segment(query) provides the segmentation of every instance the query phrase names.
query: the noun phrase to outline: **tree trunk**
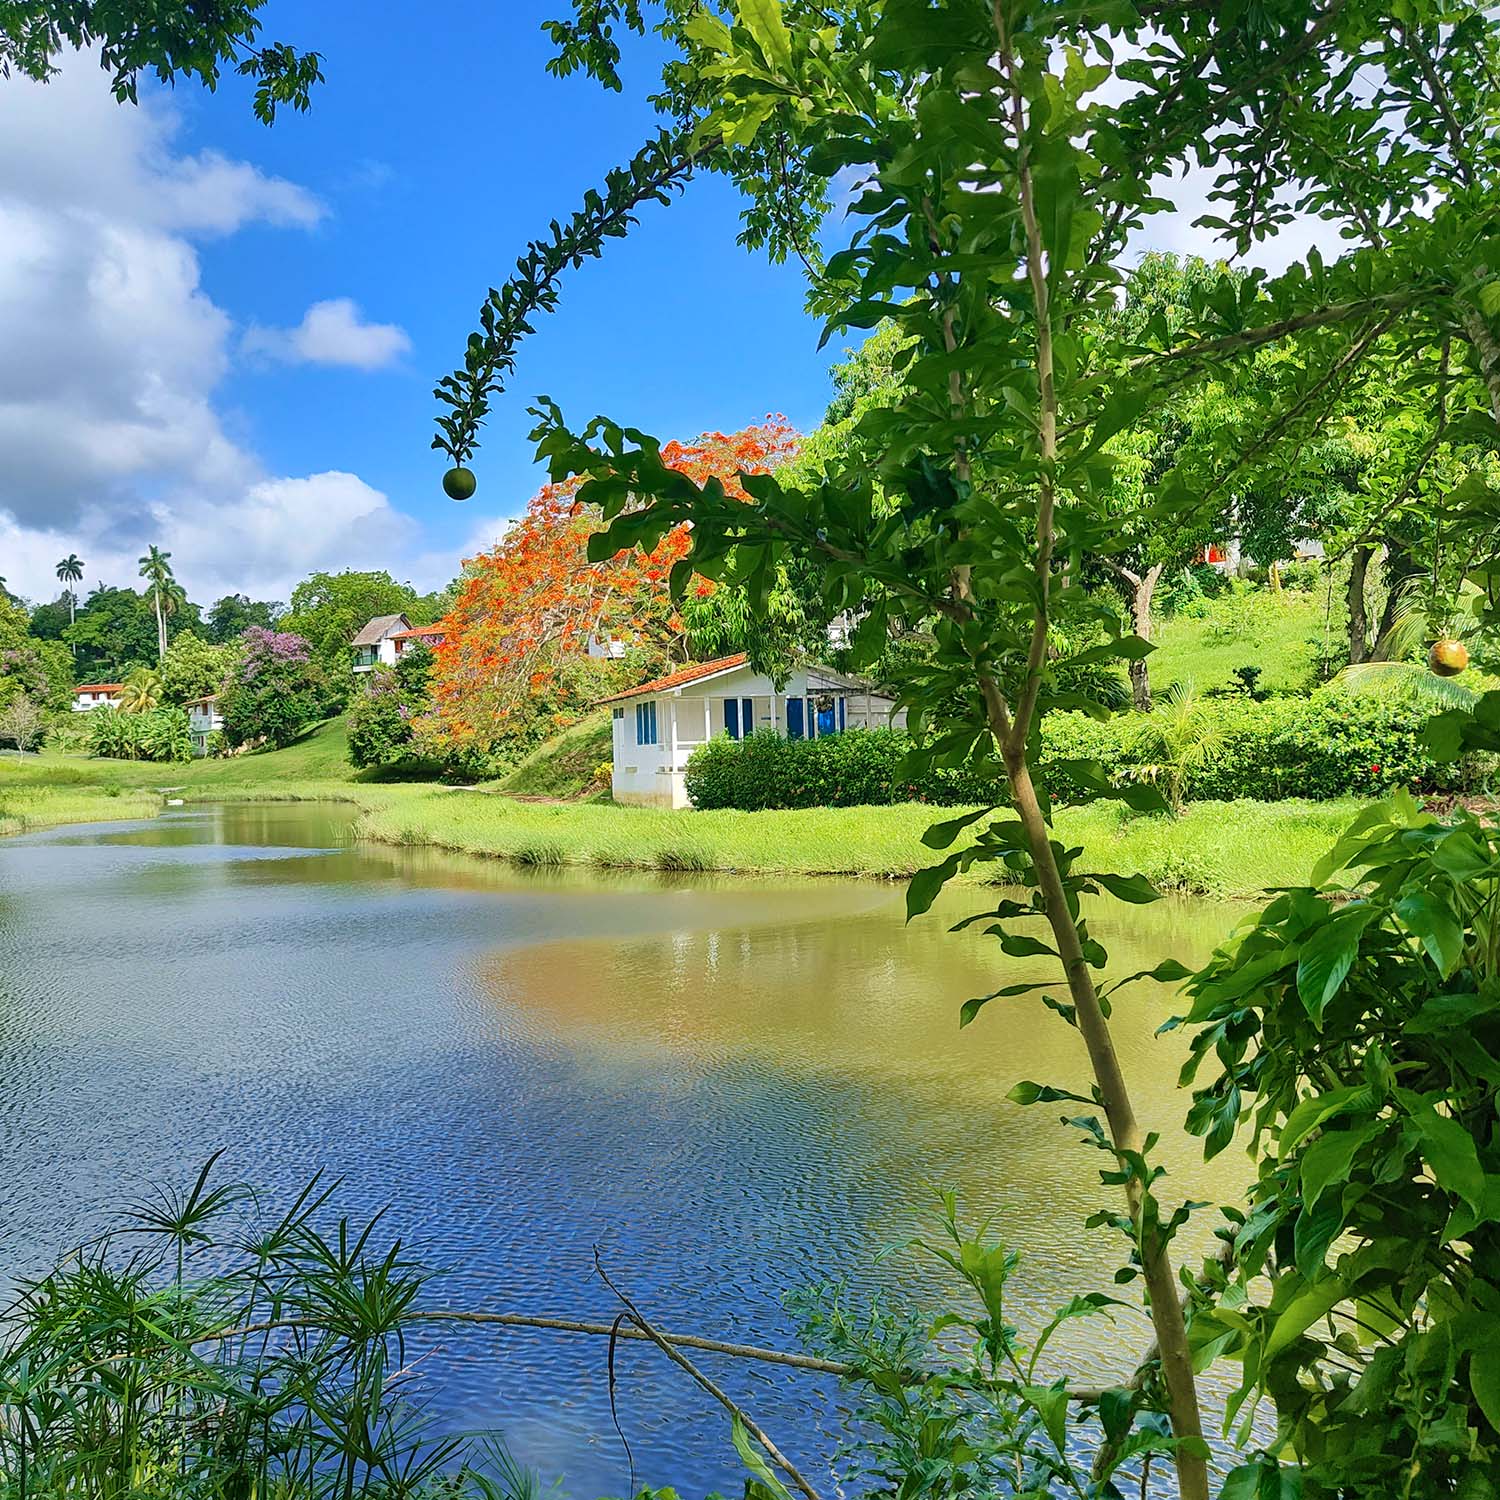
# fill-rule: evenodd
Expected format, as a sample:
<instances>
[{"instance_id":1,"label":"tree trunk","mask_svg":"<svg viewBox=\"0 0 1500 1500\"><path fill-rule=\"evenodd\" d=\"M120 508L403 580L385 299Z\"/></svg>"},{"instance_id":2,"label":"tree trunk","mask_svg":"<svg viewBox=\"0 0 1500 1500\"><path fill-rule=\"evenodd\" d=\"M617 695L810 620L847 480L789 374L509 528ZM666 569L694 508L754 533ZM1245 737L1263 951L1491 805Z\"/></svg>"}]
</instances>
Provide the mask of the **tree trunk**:
<instances>
[{"instance_id":1,"label":"tree trunk","mask_svg":"<svg viewBox=\"0 0 1500 1500\"><path fill-rule=\"evenodd\" d=\"M1357 665L1367 661L1369 652L1368 619L1366 595L1366 584L1368 567L1374 553L1374 544L1361 544L1353 551L1346 597L1347 602L1349 659L1350 665Z\"/></svg>"},{"instance_id":2,"label":"tree trunk","mask_svg":"<svg viewBox=\"0 0 1500 1500\"><path fill-rule=\"evenodd\" d=\"M1152 618L1151 611L1155 588L1164 569L1164 564L1156 564L1148 569L1143 576L1124 574L1132 584L1131 607L1132 628L1138 637L1149 642L1152 636ZM1134 707L1140 712L1151 712L1152 698L1149 670L1149 657L1130 661L1129 670Z\"/></svg>"},{"instance_id":3,"label":"tree trunk","mask_svg":"<svg viewBox=\"0 0 1500 1500\"><path fill-rule=\"evenodd\" d=\"M156 617L158 636L158 660L160 665L164 657L166 647L165 634L165 617L162 610L160 589L156 589L153 594L153 599Z\"/></svg>"}]
</instances>

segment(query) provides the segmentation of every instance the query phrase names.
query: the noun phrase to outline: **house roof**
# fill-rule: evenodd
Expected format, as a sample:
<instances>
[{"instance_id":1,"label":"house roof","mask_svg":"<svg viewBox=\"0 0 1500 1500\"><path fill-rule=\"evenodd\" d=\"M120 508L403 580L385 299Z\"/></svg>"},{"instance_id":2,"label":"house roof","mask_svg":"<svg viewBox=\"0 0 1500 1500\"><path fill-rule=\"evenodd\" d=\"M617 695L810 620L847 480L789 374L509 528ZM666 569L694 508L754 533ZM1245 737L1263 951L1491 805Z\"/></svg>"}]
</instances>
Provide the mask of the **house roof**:
<instances>
[{"instance_id":1,"label":"house roof","mask_svg":"<svg viewBox=\"0 0 1500 1500\"><path fill-rule=\"evenodd\" d=\"M428 625L414 627L395 632L391 639L421 638L445 634L449 627L447 620L441 620Z\"/></svg>"},{"instance_id":2,"label":"house roof","mask_svg":"<svg viewBox=\"0 0 1500 1500\"><path fill-rule=\"evenodd\" d=\"M78 685L74 690L74 695L89 692L119 692L124 685L120 683L91 683Z\"/></svg>"},{"instance_id":3,"label":"house roof","mask_svg":"<svg viewBox=\"0 0 1500 1500\"><path fill-rule=\"evenodd\" d=\"M193 707L203 704L212 704L218 702L218 694L206 694L188 701L185 706L189 707Z\"/></svg>"},{"instance_id":4,"label":"house roof","mask_svg":"<svg viewBox=\"0 0 1500 1500\"><path fill-rule=\"evenodd\" d=\"M692 664L660 678L599 700L603 704L671 690L744 667L748 659L745 653L738 654L705 662Z\"/></svg>"},{"instance_id":5,"label":"house roof","mask_svg":"<svg viewBox=\"0 0 1500 1500\"><path fill-rule=\"evenodd\" d=\"M357 647L377 645L399 628L407 630L411 624L404 614L392 614L374 617L354 637L350 644Z\"/></svg>"}]
</instances>

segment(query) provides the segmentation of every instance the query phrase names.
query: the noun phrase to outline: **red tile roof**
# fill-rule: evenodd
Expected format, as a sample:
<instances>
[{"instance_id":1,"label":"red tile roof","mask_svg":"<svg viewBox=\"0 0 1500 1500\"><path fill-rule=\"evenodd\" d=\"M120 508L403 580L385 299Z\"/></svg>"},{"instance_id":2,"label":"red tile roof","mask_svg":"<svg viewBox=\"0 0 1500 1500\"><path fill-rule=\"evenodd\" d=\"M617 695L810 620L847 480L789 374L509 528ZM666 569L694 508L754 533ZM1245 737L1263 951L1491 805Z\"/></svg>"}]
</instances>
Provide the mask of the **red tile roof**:
<instances>
[{"instance_id":1,"label":"red tile roof","mask_svg":"<svg viewBox=\"0 0 1500 1500\"><path fill-rule=\"evenodd\" d=\"M78 685L74 690L74 696L87 692L119 692L124 685L120 683L95 683Z\"/></svg>"},{"instance_id":2,"label":"red tile roof","mask_svg":"<svg viewBox=\"0 0 1500 1500\"><path fill-rule=\"evenodd\" d=\"M692 664L660 678L599 700L602 703L610 703L634 697L668 691L745 665L748 659L744 652L706 662Z\"/></svg>"},{"instance_id":3,"label":"red tile roof","mask_svg":"<svg viewBox=\"0 0 1500 1500\"><path fill-rule=\"evenodd\" d=\"M439 621L429 625L416 627L396 632L389 638L393 640L418 637L425 637L445 634L448 628L447 621Z\"/></svg>"}]
</instances>

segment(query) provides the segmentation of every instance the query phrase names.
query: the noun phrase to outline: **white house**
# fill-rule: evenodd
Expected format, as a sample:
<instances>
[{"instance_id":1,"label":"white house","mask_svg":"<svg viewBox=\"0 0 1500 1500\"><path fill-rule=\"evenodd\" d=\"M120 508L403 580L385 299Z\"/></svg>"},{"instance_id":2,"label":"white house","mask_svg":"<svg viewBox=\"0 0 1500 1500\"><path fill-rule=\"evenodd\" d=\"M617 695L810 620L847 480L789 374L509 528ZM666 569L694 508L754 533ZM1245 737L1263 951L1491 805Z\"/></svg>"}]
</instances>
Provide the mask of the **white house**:
<instances>
[{"instance_id":1,"label":"white house","mask_svg":"<svg viewBox=\"0 0 1500 1500\"><path fill-rule=\"evenodd\" d=\"M72 706L74 711L88 711L107 704L117 704L123 685L118 683L94 683L80 685L74 689Z\"/></svg>"},{"instance_id":2,"label":"white house","mask_svg":"<svg viewBox=\"0 0 1500 1500\"><path fill-rule=\"evenodd\" d=\"M218 706L217 695L207 695L188 702L185 706L189 720L189 727L193 754L198 757L207 754L209 738L223 728L223 718Z\"/></svg>"},{"instance_id":3,"label":"white house","mask_svg":"<svg viewBox=\"0 0 1500 1500\"><path fill-rule=\"evenodd\" d=\"M812 664L796 670L779 691L770 677L751 671L744 653L690 666L601 701L612 706L612 794L618 803L677 808L689 806L684 777L688 757L697 747L722 734L738 739L753 731L767 729L794 739L823 737L854 728L905 727L905 712L864 683Z\"/></svg>"},{"instance_id":4,"label":"white house","mask_svg":"<svg viewBox=\"0 0 1500 1500\"><path fill-rule=\"evenodd\" d=\"M396 636L411 630L411 623L403 613L374 617L356 634L351 643L354 655L353 668L354 673L370 672L377 664L393 666L397 658Z\"/></svg>"}]
</instances>

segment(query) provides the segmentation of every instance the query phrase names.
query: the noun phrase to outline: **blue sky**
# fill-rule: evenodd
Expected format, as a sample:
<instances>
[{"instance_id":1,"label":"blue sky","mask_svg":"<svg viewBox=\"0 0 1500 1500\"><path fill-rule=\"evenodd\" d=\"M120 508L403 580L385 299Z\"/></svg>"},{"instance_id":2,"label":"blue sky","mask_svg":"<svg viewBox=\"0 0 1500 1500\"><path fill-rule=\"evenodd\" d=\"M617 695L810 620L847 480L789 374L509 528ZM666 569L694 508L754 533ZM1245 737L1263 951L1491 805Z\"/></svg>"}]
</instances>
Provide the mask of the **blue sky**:
<instances>
[{"instance_id":1,"label":"blue sky","mask_svg":"<svg viewBox=\"0 0 1500 1500\"><path fill-rule=\"evenodd\" d=\"M85 557L87 582L133 583L136 557L152 542L166 547L194 598L209 600L230 589L280 599L310 569L383 566L426 589L453 577L462 556L491 543L536 487L526 407L545 392L577 423L600 411L669 438L743 426L777 410L808 431L829 399L827 368L845 340L820 353L797 267L778 267L735 246L740 201L726 182L705 177L670 207L648 206L636 233L566 279L561 307L523 348L513 388L496 405L478 461L479 494L461 507L440 492L441 456L431 451L434 381L456 364L486 288L502 280L525 245L659 127L644 99L658 76L655 42L629 40L624 93L546 73L550 47L539 27L565 0L460 1L423 10L342 0L269 0L265 36L323 52L327 78L308 113L260 126L238 79L211 95L194 86L143 89L141 108L116 105L91 57L67 57L52 83L3 82L0 90L0 474L0 576L33 599L55 595L54 562L71 550ZM1152 225L1152 245L1212 250L1188 211ZM1179 200L1202 202L1201 183Z\"/></svg>"},{"instance_id":2,"label":"blue sky","mask_svg":"<svg viewBox=\"0 0 1500 1500\"><path fill-rule=\"evenodd\" d=\"M268 8L267 32L324 52L327 78L309 115L287 115L269 132L223 95L194 97L188 112L194 137L312 189L332 210L316 231L296 238L269 228L228 238L203 253L204 278L216 299L240 321L288 325L316 300L351 296L369 319L398 324L410 335L412 351L389 369L370 373L278 366L237 368L224 386L226 399L244 411L253 442L272 467L292 474L328 467L351 469L424 521L434 542L461 543L471 524L437 489L441 455L430 452L433 380L455 364L485 288L503 278L523 245L660 125L643 99L653 79L649 46L635 45L626 94L610 94L582 76L559 81L544 71L550 47L538 28L554 4L457 3L424 9L278 0ZM605 410L668 437L741 426L776 408L801 425L816 422L828 397L827 352L817 353L818 328L803 312L797 272L736 247L737 196L723 180L703 179L669 209L647 208L637 234L567 279L561 307L522 352L515 387L497 406L477 468L482 492L472 504L497 513L517 508L534 486L526 408L536 393L551 394L574 416Z\"/></svg>"}]
</instances>

